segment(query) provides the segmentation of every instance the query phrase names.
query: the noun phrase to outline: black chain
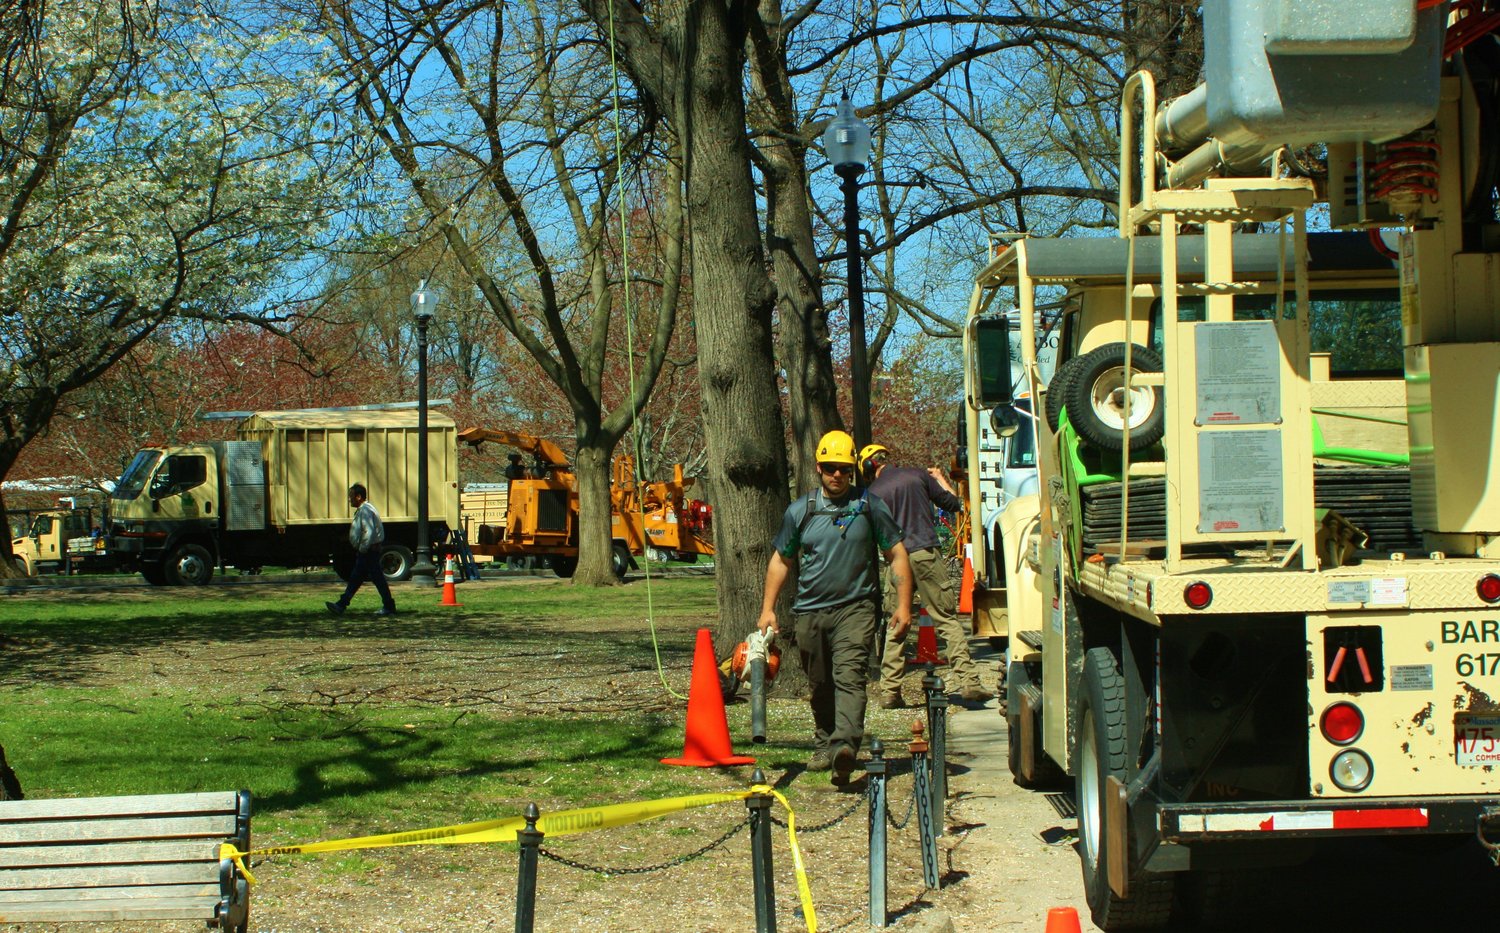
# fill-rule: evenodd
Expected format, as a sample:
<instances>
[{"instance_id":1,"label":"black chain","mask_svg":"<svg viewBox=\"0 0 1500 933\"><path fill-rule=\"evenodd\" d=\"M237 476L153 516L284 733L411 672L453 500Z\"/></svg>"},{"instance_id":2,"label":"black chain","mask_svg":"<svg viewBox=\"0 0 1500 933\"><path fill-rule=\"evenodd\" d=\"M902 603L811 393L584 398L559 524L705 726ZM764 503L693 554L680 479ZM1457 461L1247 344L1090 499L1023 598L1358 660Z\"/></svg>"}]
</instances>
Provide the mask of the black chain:
<instances>
[{"instance_id":1,"label":"black chain","mask_svg":"<svg viewBox=\"0 0 1500 933\"><path fill-rule=\"evenodd\" d=\"M913 815L916 799L915 788L913 788L913 792L909 800L905 815L902 820L898 822L891 814L891 810L887 809L887 820L890 826L898 831L903 830L909 823Z\"/></svg>"},{"instance_id":2,"label":"black chain","mask_svg":"<svg viewBox=\"0 0 1500 933\"><path fill-rule=\"evenodd\" d=\"M848 808L840 814L823 823L805 827L798 826L798 833L815 833L829 829L845 820L867 802L864 796L854 800ZM772 814L771 819L772 823L780 827L786 827L788 824Z\"/></svg>"},{"instance_id":3,"label":"black chain","mask_svg":"<svg viewBox=\"0 0 1500 933\"><path fill-rule=\"evenodd\" d=\"M645 874L663 870L681 865L699 857L724 844L749 824L749 817L746 816L718 838L698 849L657 864L646 866L617 868L593 865L574 860L550 851L538 846L539 853L550 860L574 869L608 877L620 875Z\"/></svg>"}]
</instances>

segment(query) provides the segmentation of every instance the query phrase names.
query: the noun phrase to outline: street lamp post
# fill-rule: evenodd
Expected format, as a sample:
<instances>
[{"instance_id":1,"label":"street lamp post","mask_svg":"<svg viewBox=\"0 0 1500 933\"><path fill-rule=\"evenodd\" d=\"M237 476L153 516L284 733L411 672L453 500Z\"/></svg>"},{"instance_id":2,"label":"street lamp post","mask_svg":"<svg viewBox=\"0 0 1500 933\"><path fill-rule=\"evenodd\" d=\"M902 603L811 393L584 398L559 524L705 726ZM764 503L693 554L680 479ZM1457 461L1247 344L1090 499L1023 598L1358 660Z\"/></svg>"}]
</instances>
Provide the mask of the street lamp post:
<instances>
[{"instance_id":1,"label":"street lamp post","mask_svg":"<svg viewBox=\"0 0 1500 933\"><path fill-rule=\"evenodd\" d=\"M862 262L859 239L858 177L864 169L870 148L870 131L858 117L846 91L842 97L834 120L826 130L823 138L825 151L836 172L842 179L850 325L851 395L853 414L852 430L857 450L871 443L870 406L870 376L866 341Z\"/></svg>"},{"instance_id":2,"label":"street lamp post","mask_svg":"<svg viewBox=\"0 0 1500 933\"><path fill-rule=\"evenodd\" d=\"M428 327L435 313L438 297L435 292L429 291L424 278L410 297L418 331L418 475L417 547L411 580L414 585L431 587L436 585L436 570L432 562L428 518L429 487L428 452L428 412L427 367Z\"/></svg>"}]
</instances>

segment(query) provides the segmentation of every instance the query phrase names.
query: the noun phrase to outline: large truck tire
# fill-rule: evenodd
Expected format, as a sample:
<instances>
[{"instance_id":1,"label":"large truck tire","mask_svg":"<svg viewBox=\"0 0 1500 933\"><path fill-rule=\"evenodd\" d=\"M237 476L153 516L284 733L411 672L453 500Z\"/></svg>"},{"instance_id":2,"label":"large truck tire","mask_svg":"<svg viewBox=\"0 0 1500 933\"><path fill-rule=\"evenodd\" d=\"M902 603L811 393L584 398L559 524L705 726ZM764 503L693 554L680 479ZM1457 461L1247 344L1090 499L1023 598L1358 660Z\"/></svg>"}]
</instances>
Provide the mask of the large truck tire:
<instances>
[{"instance_id":1,"label":"large truck tire","mask_svg":"<svg viewBox=\"0 0 1500 933\"><path fill-rule=\"evenodd\" d=\"M141 566L140 571L141 575L148 584L155 586L163 586L167 585L167 577L165 568L162 566L149 564Z\"/></svg>"},{"instance_id":2,"label":"large truck tire","mask_svg":"<svg viewBox=\"0 0 1500 933\"><path fill-rule=\"evenodd\" d=\"M184 586L199 586L207 584L213 578L214 564L210 552L203 546L193 543L186 543L174 548L164 567L166 580L173 585Z\"/></svg>"},{"instance_id":3,"label":"large truck tire","mask_svg":"<svg viewBox=\"0 0 1500 933\"><path fill-rule=\"evenodd\" d=\"M1125 682L1114 653L1109 648L1090 648L1085 657L1075 760L1079 847L1085 892L1094 923L1105 931L1153 929L1169 921L1173 902L1175 875L1132 871L1128 876L1129 899L1119 898L1109 885L1109 853L1113 844L1104 818L1106 779L1112 776L1124 782L1126 774L1126 717Z\"/></svg>"},{"instance_id":4,"label":"large truck tire","mask_svg":"<svg viewBox=\"0 0 1500 933\"><path fill-rule=\"evenodd\" d=\"M1070 423L1081 439L1100 450L1121 451L1124 445L1125 413L1124 409L1125 343L1109 343L1079 358L1078 367L1066 389L1066 405ZM1132 389L1130 403L1130 447L1133 452L1147 449L1159 443L1165 432L1165 398L1163 386L1137 386ZM1130 371L1134 373L1158 373L1162 371L1162 361L1155 352L1141 345L1133 345Z\"/></svg>"},{"instance_id":5,"label":"large truck tire","mask_svg":"<svg viewBox=\"0 0 1500 933\"><path fill-rule=\"evenodd\" d=\"M622 542L617 541L612 543L611 556L611 570L619 580L623 581L630 567L631 557L629 550Z\"/></svg>"},{"instance_id":6,"label":"large truck tire","mask_svg":"<svg viewBox=\"0 0 1500 933\"><path fill-rule=\"evenodd\" d=\"M30 577L32 574L25 559L17 557L12 559L12 566L15 573L20 577Z\"/></svg>"},{"instance_id":7,"label":"large truck tire","mask_svg":"<svg viewBox=\"0 0 1500 933\"><path fill-rule=\"evenodd\" d=\"M380 557L381 570L389 582L405 582L411 579L414 562L413 552L403 545L387 543L383 546Z\"/></svg>"},{"instance_id":8,"label":"large truck tire","mask_svg":"<svg viewBox=\"0 0 1500 933\"><path fill-rule=\"evenodd\" d=\"M332 558L332 567L335 573L339 578L347 583L353 573L355 560L355 554L350 550L336 551Z\"/></svg>"},{"instance_id":9,"label":"large truck tire","mask_svg":"<svg viewBox=\"0 0 1500 933\"><path fill-rule=\"evenodd\" d=\"M1047 385L1045 405L1045 415L1049 426L1054 434L1058 431L1063 407L1067 402L1068 390L1079 370L1083 357L1073 357L1059 365Z\"/></svg>"},{"instance_id":10,"label":"large truck tire","mask_svg":"<svg viewBox=\"0 0 1500 933\"><path fill-rule=\"evenodd\" d=\"M549 559L549 564L551 568L558 577L568 579L575 574L577 563L577 556L553 555Z\"/></svg>"}]
</instances>

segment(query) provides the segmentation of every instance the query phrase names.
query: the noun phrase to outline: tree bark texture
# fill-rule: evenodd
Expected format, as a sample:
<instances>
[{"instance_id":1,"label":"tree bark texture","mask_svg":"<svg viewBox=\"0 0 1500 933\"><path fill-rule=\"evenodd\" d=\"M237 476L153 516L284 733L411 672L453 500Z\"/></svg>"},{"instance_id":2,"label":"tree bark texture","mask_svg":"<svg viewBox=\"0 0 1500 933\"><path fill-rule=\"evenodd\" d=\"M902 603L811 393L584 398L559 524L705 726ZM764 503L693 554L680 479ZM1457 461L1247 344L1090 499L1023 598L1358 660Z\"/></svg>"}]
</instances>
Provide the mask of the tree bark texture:
<instances>
[{"instance_id":1,"label":"tree bark texture","mask_svg":"<svg viewBox=\"0 0 1500 933\"><path fill-rule=\"evenodd\" d=\"M581 432L574 465L579 500L578 529L612 529L612 505L610 495L610 461L615 439L598 439L593 443L585 443ZM593 586L613 585L619 582L612 569L611 534L607 532L603 535L579 536L578 564L574 576L574 584Z\"/></svg>"},{"instance_id":2,"label":"tree bark texture","mask_svg":"<svg viewBox=\"0 0 1500 933\"><path fill-rule=\"evenodd\" d=\"M722 0L677 1L654 9L659 21L648 22L639 8L596 0L580 0L595 22L607 29L612 15L624 67L672 123L684 169L688 223L691 238L693 296L709 477L715 497L714 529L719 620L714 631L716 650L722 658L752 629L758 615L770 547L788 500L787 467L772 345L772 317L776 296L763 251L751 165L742 76L746 63L746 38L754 7Z\"/></svg>"}]
</instances>

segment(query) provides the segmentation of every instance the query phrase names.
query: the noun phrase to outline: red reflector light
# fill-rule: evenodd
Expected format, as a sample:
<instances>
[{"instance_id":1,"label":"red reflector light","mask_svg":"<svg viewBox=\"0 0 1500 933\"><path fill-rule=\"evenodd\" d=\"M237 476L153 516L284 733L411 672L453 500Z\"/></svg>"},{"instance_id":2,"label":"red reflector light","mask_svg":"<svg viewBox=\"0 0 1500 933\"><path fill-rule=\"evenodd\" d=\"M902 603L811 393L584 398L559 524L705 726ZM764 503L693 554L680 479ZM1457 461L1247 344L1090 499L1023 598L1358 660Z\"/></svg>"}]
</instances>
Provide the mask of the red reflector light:
<instances>
[{"instance_id":1,"label":"red reflector light","mask_svg":"<svg viewBox=\"0 0 1500 933\"><path fill-rule=\"evenodd\" d=\"M1489 603L1500 602L1500 576L1493 574L1486 574L1478 580L1477 591L1481 599Z\"/></svg>"},{"instance_id":2,"label":"red reflector light","mask_svg":"<svg viewBox=\"0 0 1500 933\"><path fill-rule=\"evenodd\" d=\"M1184 591L1184 599L1191 608L1200 610L1206 608L1211 604L1213 596L1212 591L1207 583L1200 581L1189 584Z\"/></svg>"},{"instance_id":3,"label":"red reflector light","mask_svg":"<svg viewBox=\"0 0 1500 933\"><path fill-rule=\"evenodd\" d=\"M1344 702L1331 705L1323 714L1320 726L1325 738L1334 744L1343 745L1351 743L1359 737L1362 732L1364 721L1362 712L1352 704Z\"/></svg>"}]
</instances>

